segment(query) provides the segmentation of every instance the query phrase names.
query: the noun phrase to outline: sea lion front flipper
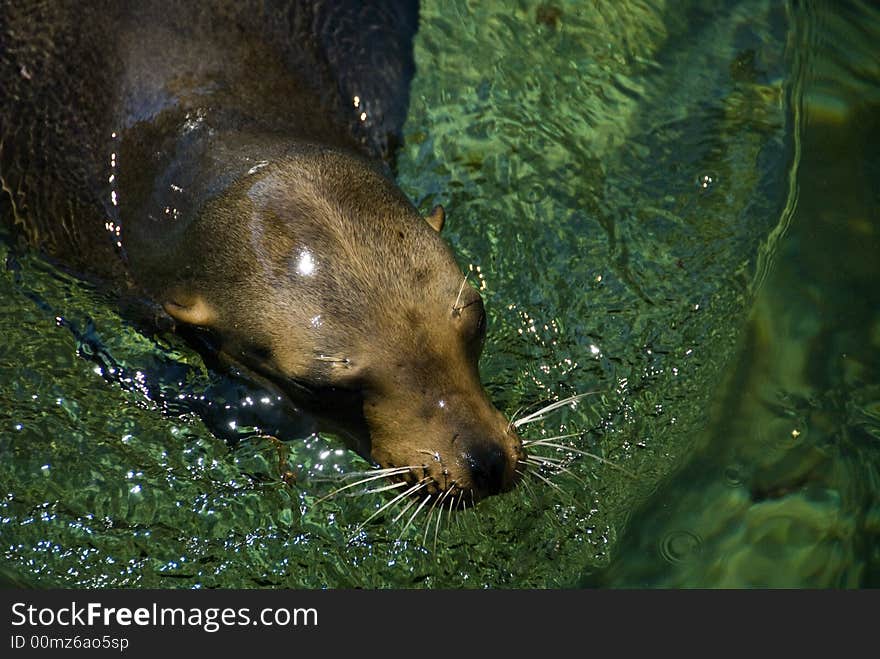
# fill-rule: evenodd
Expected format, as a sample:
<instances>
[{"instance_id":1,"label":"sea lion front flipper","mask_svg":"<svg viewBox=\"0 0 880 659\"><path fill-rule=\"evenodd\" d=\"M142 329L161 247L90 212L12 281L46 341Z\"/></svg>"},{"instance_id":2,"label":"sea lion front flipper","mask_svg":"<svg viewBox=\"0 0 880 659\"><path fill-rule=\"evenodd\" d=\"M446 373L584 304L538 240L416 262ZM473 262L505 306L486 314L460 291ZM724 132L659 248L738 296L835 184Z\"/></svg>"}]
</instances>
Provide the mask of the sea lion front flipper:
<instances>
[{"instance_id":1,"label":"sea lion front flipper","mask_svg":"<svg viewBox=\"0 0 880 659\"><path fill-rule=\"evenodd\" d=\"M335 74L341 97L351 110L350 130L371 154L393 165L395 151L402 141L402 129L408 109L410 84L414 73L413 40L418 28L419 11L418 2L411 0L392 0L380 3L364 3L359 0L344 0L322 3L315 8L317 32L327 61Z\"/></svg>"}]
</instances>

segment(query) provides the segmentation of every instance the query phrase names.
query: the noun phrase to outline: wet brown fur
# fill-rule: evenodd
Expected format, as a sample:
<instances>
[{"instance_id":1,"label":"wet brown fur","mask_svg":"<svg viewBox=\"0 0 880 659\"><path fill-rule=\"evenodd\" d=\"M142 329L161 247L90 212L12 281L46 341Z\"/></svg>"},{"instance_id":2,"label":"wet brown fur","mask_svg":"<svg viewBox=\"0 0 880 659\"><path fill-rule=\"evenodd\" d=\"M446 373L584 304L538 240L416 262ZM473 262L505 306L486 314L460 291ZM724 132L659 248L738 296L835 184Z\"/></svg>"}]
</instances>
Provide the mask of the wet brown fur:
<instances>
[{"instance_id":1,"label":"wet brown fur","mask_svg":"<svg viewBox=\"0 0 880 659\"><path fill-rule=\"evenodd\" d=\"M14 222L32 244L78 272L95 277L125 294L154 301L179 323L213 330L223 355L253 377L295 397L304 391L350 393L344 430L357 438L358 449L383 466L414 466L403 478L414 482L431 477L422 494L460 490L473 500L514 486L523 452L520 440L484 393L478 371L484 316L478 292L467 284L439 232L444 220L442 209L424 219L391 181L385 163L395 140L382 126L383 79L364 101L370 120L355 117L344 61L331 50L306 47L314 26L334 22L309 2L181 4L161 1L104 5L59 1L55 3L21 2L4 10L0 54L3 124L0 128L0 182ZM393 30L401 18L392 16L384 27L389 37L388 87L400 86Z\"/></svg>"}]
</instances>

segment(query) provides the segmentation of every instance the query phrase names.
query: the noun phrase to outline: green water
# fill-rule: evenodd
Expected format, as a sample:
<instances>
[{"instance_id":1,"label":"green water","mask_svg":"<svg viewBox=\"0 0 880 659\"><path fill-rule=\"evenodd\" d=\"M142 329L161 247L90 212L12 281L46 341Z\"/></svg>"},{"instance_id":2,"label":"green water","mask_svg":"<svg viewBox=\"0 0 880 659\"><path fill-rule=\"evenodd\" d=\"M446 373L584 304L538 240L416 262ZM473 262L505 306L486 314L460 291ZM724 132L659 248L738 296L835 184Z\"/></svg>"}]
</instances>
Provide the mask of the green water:
<instances>
[{"instance_id":1,"label":"green water","mask_svg":"<svg viewBox=\"0 0 880 659\"><path fill-rule=\"evenodd\" d=\"M569 472L528 479L525 486L437 524L423 512L404 533L397 507L357 529L388 498L381 494L316 501L338 486L338 475L368 467L333 438L310 435L303 422L284 418L278 402L205 368L199 356L175 336L142 334L128 324L102 294L5 242L0 245L7 266L0 277L0 580L36 586L242 587L880 586L880 293L877 288L880 67L880 14L865 3L638 2L423 2L410 113L398 168L401 186L424 209L442 201L449 213L445 235L482 289L491 323L481 372L492 397L509 414L547 399L592 391L580 404L522 428L526 437L577 435L565 440L606 460L559 452Z\"/></svg>"}]
</instances>

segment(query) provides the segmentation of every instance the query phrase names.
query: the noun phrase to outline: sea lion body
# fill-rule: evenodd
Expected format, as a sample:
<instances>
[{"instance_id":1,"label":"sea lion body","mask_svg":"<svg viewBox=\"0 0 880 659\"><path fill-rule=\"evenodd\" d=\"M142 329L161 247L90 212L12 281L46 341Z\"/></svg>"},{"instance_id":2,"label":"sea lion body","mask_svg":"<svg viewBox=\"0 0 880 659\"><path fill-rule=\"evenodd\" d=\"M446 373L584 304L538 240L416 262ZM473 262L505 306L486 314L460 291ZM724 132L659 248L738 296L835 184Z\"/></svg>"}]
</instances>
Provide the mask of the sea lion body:
<instances>
[{"instance_id":1,"label":"sea lion body","mask_svg":"<svg viewBox=\"0 0 880 659\"><path fill-rule=\"evenodd\" d=\"M408 1L364 9L359 3L175 3L160 1L93 6L88 3L22 3L5 9L0 76L3 85L0 170L8 213L30 242L67 267L110 284L127 297L148 300L179 324L210 332L223 356L254 378L295 397L339 405L339 426L358 441L359 451L384 467L407 467L397 476L419 486L418 494L475 500L513 487L522 464L522 446L511 425L486 397L477 368L486 323L480 295L466 282L439 233L442 210L425 221L389 178L389 166L406 108L417 7Z\"/></svg>"}]
</instances>

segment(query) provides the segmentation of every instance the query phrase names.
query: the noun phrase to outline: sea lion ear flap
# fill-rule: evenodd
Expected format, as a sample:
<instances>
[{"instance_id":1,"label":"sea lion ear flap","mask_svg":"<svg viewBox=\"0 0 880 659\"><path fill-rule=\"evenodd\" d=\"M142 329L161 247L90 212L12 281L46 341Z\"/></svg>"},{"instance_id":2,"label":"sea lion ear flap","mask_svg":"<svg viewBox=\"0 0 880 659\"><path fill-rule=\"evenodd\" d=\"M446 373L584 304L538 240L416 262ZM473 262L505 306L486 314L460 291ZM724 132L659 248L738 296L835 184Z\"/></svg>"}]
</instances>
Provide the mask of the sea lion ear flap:
<instances>
[{"instance_id":1,"label":"sea lion ear flap","mask_svg":"<svg viewBox=\"0 0 880 659\"><path fill-rule=\"evenodd\" d=\"M445 209L440 205L436 205L432 210L430 214L424 218L435 231L440 232L444 226L445 218Z\"/></svg>"},{"instance_id":2,"label":"sea lion ear flap","mask_svg":"<svg viewBox=\"0 0 880 659\"><path fill-rule=\"evenodd\" d=\"M200 295L175 291L163 304L165 311L177 321L186 324L205 327L210 327L216 322L217 314L215 308Z\"/></svg>"}]
</instances>

